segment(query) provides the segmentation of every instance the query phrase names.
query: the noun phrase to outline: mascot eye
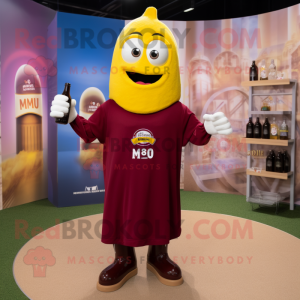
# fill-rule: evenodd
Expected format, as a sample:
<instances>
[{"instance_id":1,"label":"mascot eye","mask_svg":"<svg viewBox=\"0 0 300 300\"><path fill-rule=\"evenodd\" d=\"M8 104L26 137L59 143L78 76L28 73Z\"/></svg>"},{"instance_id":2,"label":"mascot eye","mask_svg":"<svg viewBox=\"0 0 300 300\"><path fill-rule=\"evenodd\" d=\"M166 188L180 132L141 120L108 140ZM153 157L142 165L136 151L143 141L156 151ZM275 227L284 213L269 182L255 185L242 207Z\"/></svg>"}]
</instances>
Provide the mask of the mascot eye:
<instances>
[{"instance_id":1,"label":"mascot eye","mask_svg":"<svg viewBox=\"0 0 300 300\"><path fill-rule=\"evenodd\" d=\"M163 42L159 40L155 40L151 42L150 42L147 48L147 57L150 63L156 66L158 66L162 65L167 61L168 57L168 50L167 45Z\"/></svg>"},{"instance_id":2,"label":"mascot eye","mask_svg":"<svg viewBox=\"0 0 300 300\"><path fill-rule=\"evenodd\" d=\"M134 38L127 40L124 44L122 50L122 56L124 60L128 63L133 63L137 62L140 58L142 53L143 45L143 43L141 39L135 38Z\"/></svg>"},{"instance_id":3,"label":"mascot eye","mask_svg":"<svg viewBox=\"0 0 300 300\"><path fill-rule=\"evenodd\" d=\"M131 54L132 52L132 56L137 57L139 57L141 53L141 50L138 48L134 48L133 50L132 48Z\"/></svg>"},{"instance_id":4,"label":"mascot eye","mask_svg":"<svg viewBox=\"0 0 300 300\"><path fill-rule=\"evenodd\" d=\"M157 59L159 56L159 52L156 50L152 50L150 53L150 58L155 59Z\"/></svg>"}]
</instances>

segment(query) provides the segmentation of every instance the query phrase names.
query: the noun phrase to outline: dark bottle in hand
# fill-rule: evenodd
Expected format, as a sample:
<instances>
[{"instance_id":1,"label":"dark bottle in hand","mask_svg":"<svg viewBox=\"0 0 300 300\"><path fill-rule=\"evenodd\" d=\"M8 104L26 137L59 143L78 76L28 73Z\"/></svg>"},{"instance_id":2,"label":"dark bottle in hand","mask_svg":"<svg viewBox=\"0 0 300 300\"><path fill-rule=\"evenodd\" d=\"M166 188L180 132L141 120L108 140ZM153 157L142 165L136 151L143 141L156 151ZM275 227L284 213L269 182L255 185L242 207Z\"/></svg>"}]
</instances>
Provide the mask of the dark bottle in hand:
<instances>
[{"instance_id":1,"label":"dark bottle in hand","mask_svg":"<svg viewBox=\"0 0 300 300\"><path fill-rule=\"evenodd\" d=\"M56 119L55 122L59 124L68 124L69 115L70 111L71 103L70 89L71 84L69 83L65 83L65 87L63 92L62 95L64 95L68 97L67 103L69 103L70 107L69 105L68 113L64 114L64 116L60 118L54 118Z\"/></svg>"},{"instance_id":2,"label":"dark bottle in hand","mask_svg":"<svg viewBox=\"0 0 300 300\"><path fill-rule=\"evenodd\" d=\"M246 138L253 138L254 132L254 125L252 121L252 117L249 117L249 121L246 126Z\"/></svg>"},{"instance_id":3,"label":"dark bottle in hand","mask_svg":"<svg viewBox=\"0 0 300 300\"><path fill-rule=\"evenodd\" d=\"M265 121L262 128L262 138L265 139L270 139L270 124L267 117L266 119L265 117Z\"/></svg>"},{"instance_id":4,"label":"dark bottle in hand","mask_svg":"<svg viewBox=\"0 0 300 300\"><path fill-rule=\"evenodd\" d=\"M258 68L255 64L255 61L253 61L249 71L249 79L250 81L254 81L258 80Z\"/></svg>"},{"instance_id":5,"label":"dark bottle in hand","mask_svg":"<svg viewBox=\"0 0 300 300\"><path fill-rule=\"evenodd\" d=\"M275 172L277 172L282 173L283 171L283 169L282 156L280 151L278 151L275 161Z\"/></svg>"},{"instance_id":6,"label":"dark bottle in hand","mask_svg":"<svg viewBox=\"0 0 300 300\"><path fill-rule=\"evenodd\" d=\"M266 160L266 171L273 172L274 170L274 164L273 159L272 152L270 149L267 157Z\"/></svg>"},{"instance_id":7,"label":"dark bottle in hand","mask_svg":"<svg viewBox=\"0 0 300 300\"><path fill-rule=\"evenodd\" d=\"M260 122L259 121L259 116L258 118L257 116L256 121L254 125L254 138L261 138L262 134L262 127Z\"/></svg>"}]
</instances>

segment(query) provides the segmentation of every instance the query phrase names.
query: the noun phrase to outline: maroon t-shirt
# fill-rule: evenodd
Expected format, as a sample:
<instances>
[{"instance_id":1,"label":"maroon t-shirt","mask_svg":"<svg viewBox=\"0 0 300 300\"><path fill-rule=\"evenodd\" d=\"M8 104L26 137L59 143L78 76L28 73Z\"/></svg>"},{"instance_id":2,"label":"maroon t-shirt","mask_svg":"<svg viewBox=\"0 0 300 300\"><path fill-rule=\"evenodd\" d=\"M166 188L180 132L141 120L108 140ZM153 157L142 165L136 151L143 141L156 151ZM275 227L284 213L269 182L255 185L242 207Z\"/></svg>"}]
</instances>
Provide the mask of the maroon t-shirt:
<instances>
[{"instance_id":1,"label":"maroon t-shirt","mask_svg":"<svg viewBox=\"0 0 300 300\"><path fill-rule=\"evenodd\" d=\"M88 120L78 115L71 125L73 129L87 144L97 139L104 144L104 153L103 157L104 171L105 193L102 233L102 242L108 244L119 244L136 247L136 246L169 244L169 240L179 237L181 233L180 180L181 158L181 148L190 142L196 145L206 145L211 137L205 130L204 126L186 106L178 102L163 110L150 114L138 114L129 112L120 107L114 100L108 100L102 104Z\"/></svg>"}]
</instances>

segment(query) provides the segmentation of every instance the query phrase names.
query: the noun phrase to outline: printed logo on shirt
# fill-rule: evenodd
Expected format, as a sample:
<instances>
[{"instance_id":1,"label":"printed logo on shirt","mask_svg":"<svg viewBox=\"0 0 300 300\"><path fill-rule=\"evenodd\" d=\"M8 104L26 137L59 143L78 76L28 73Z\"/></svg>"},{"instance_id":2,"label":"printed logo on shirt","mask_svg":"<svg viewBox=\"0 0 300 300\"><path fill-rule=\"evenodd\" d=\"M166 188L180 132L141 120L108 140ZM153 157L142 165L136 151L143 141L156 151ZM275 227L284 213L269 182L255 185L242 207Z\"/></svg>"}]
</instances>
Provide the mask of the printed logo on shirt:
<instances>
[{"instance_id":1,"label":"printed logo on shirt","mask_svg":"<svg viewBox=\"0 0 300 300\"><path fill-rule=\"evenodd\" d=\"M144 146L148 146L153 145L156 141L151 131L147 129L140 129L135 132L131 141L133 145ZM151 148L144 148L134 149L133 147L132 152L132 159L152 159L154 155L154 150Z\"/></svg>"},{"instance_id":2,"label":"printed logo on shirt","mask_svg":"<svg viewBox=\"0 0 300 300\"><path fill-rule=\"evenodd\" d=\"M133 145L145 146L154 145L154 144L156 140L153 135L151 131L147 129L140 129L135 132L131 141Z\"/></svg>"}]
</instances>

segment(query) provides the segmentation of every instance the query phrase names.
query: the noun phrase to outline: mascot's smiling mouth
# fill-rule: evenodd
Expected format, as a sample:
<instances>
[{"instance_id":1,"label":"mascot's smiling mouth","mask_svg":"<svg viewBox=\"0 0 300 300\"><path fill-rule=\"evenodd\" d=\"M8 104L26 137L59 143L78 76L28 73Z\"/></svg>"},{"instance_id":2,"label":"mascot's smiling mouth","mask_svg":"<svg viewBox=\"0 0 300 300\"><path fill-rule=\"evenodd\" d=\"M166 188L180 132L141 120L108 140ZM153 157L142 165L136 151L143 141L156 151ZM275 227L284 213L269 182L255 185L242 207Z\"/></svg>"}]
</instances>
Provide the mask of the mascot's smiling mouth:
<instances>
[{"instance_id":1,"label":"mascot's smiling mouth","mask_svg":"<svg viewBox=\"0 0 300 300\"><path fill-rule=\"evenodd\" d=\"M126 72L129 78L134 82L138 84L145 85L153 84L154 83L158 81L162 76L163 75L147 75L139 73L131 72Z\"/></svg>"}]
</instances>

